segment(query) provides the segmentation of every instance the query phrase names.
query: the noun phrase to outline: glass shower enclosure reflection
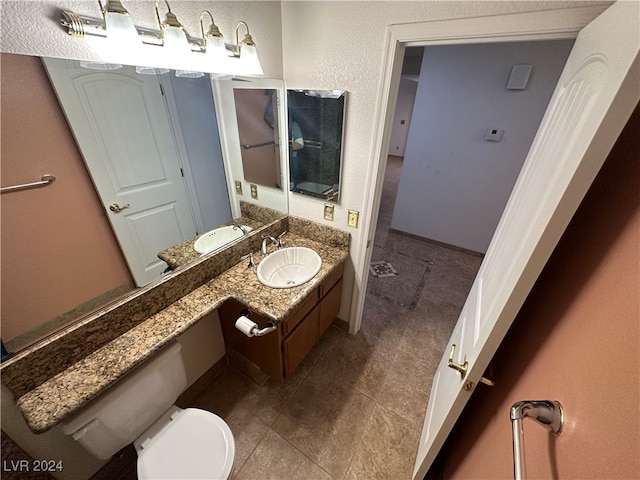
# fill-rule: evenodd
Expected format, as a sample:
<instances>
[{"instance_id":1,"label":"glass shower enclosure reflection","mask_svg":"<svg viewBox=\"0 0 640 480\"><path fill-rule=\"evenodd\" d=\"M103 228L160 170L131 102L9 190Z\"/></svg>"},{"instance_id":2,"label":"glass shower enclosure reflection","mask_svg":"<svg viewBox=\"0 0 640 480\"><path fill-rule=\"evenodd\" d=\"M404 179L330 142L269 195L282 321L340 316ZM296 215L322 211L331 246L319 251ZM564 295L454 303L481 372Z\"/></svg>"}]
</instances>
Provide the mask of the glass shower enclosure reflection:
<instances>
[{"instance_id":1,"label":"glass shower enclosure reflection","mask_svg":"<svg viewBox=\"0 0 640 480\"><path fill-rule=\"evenodd\" d=\"M293 192L313 196L332 202L339 202L341 162L345 111L346 92L337 90L288 90L287 96L290 180L289 190Z\"/></svg>"}]
</instances>

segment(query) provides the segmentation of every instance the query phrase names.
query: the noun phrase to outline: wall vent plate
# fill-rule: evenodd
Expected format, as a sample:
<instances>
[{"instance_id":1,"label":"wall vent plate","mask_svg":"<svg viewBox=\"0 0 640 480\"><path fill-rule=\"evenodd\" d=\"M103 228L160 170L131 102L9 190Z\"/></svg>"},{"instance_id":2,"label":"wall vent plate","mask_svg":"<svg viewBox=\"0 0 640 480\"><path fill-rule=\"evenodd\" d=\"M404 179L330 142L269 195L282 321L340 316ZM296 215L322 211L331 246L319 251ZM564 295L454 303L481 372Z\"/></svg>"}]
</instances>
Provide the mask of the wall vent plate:
<instances>
[{"instance_id":1,"label":"wall vent plate","mask_svg":"<svg viewBox=\"0 0 640 480\"><path fill-rule=\"evenodd\" d=\"M329 221L333 221L334 217L334 205L325 203L324 206L324 219Z\"/></svg>"},{"instance_id":2,"label":"wall vent plate","mask_svg":"<svg viewBox=\"0 0 640 480\"><path fill-rule=\"evenodd\" d=\"M251 198L256 199L258 199L258 192L257 185L255 184L250 184Z\"/></svg>"},{"instance_id":3,"label":"wall vent plate","mask_svg":"<svg viewBox=\"0 0 640 480\"><path fill-rule=\"evenodd\" d=\"M242 186L242 182L237 180L235 180L235 186L236 194L241 195L243 195Z\"/></svg>"}]
</instances>

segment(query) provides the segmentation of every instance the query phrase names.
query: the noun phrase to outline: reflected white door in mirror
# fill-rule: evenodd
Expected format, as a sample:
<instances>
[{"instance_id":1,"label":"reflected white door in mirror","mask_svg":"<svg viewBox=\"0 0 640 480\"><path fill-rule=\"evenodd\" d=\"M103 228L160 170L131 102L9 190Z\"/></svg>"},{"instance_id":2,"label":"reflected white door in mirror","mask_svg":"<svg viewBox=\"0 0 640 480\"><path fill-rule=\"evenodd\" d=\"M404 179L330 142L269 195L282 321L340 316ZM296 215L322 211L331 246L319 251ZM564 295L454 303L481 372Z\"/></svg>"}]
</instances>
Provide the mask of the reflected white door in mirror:
<instances>
[{"instance_id":1,"label":"reflected white door in mirror","mask_svg":"<svg viewBox=\"0 0 640 480\"><path fill-rule=\"evenodd\" d=\"M168 266L156 256L161 250L197 235L194 216L191 209L172 130L157 77L136 75L133 69L122 69L117 72L97 73L73 66L72 62L46 59L45 64L64 109L86 164L136 284L141 287L158 278ZM109 208L115 204L128 208Z\"/></svg>"}]
</instances>

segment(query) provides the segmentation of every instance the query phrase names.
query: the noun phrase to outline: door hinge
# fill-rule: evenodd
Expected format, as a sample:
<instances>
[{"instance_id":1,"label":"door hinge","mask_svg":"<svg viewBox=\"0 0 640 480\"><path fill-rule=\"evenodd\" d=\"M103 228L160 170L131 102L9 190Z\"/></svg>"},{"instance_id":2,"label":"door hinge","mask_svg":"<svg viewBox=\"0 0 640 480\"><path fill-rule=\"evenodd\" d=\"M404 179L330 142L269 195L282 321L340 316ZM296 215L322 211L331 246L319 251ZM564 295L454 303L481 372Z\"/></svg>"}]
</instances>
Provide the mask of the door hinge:
<instances>
[{"instance_id":1,"label":"door hinge","mask_svg":"<svg viewBox=\"0 0 640 480\"><path fill-rule=\"evenodd\" d=\"M184 178L185 174L184 176L184 172L182 168L180 168L180 172L182 177Z\"/></svg>"},{"instance_id":2,"label":"door hinge","mask_svg":"<svg viewBox=\"0 0 640 480\"><path fill-rule=\"evenodd\" d=\"M165 95L164 89L162 84L160 83L159 82L159 86L162 97L163 96Z\"/></svg>"}]
</instances>

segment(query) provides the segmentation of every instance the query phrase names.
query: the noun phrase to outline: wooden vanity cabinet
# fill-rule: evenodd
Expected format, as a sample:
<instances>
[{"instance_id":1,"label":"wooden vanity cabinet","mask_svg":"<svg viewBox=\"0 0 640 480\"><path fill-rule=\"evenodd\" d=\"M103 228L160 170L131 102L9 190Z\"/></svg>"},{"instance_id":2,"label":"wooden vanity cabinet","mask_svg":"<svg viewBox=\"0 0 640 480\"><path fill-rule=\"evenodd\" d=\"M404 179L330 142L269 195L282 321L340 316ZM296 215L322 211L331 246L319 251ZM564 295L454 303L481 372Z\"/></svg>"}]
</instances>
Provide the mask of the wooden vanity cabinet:
<instances>
[{"instance_id":1,"label":"wooden vanity cabinet","mask_svg":"<svg viewBox=\"0 0 640 480\"><path fill-rule=\"evenodd\" d=\"M235 322L245 308L242 304L234 300L229 301L220 307L219 312L225 343L227 350L233 349L233 355L244 357L242 362L234 362L230 354L229 359L233 366L242 370L255 366L275 381L281 381L291 376L336 317L340 308L344 262L316 288L309 295L288 317L279 324L277 330L261 337L247 337L235 328ZM252 312L249 316L261 329L268 324L268 319Z\"/></svg>"}]
</instances>

